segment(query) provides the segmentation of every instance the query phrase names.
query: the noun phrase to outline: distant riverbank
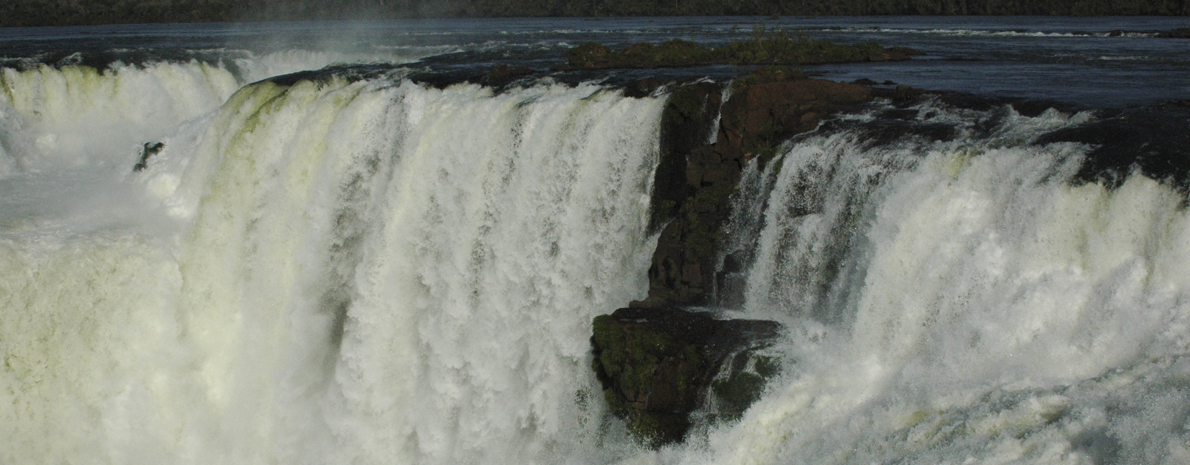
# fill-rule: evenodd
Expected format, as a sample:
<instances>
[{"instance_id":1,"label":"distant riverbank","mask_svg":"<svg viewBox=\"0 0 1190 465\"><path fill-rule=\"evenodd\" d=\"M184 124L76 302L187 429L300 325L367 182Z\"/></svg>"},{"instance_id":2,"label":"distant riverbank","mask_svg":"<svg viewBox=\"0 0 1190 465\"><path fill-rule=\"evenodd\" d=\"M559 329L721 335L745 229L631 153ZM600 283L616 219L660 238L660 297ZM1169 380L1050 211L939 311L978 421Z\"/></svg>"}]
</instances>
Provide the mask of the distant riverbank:
<instances>
[{"instance_id":1,"label":"distant riverbank","mask_svg":"<svg viewBox=\"0 0 1190 465\"><path fill-rule=\"evenodd\" d=\"M5 27L153 23L220 22L250 21L478 17L621 16L782 16L793 15L816 16L843 15L1042 15L1081 16L1190 15L1190 0L1056 0L1045 2L1027 2L1019 0L802 0L791 2L776 0L514 0L345 0L331 3L313 0L263 0L252 2L233 0L7 0L0 3L0 26Z\"/></svg>"}]
</instances>

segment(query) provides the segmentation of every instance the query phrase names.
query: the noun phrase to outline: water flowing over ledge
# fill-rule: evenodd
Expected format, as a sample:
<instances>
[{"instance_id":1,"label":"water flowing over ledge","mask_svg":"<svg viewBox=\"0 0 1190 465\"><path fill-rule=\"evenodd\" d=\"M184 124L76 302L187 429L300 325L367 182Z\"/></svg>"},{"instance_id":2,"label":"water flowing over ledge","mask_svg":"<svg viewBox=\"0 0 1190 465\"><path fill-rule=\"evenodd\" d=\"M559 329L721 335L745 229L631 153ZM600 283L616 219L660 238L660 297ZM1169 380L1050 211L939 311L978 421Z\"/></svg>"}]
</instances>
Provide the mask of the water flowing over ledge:
<instances>
[{"instance_id":1,"label":"water flowing over ledge","mask_svg":"<svg viewBox=\"0 0 1190 465\"><path fill-rule=\"evenodd\" d=\"M770 352L783 368L738 420L706 424L680 443L653 452L634 442L601 399L588 344L592 318L647 296L649 263L658 239L650 230L650 205L663 147L660 130L669 93L636 99L604 86L539 83L494 90L469 83L436 88L394 76L238 83L232 75L186 63L104 76L67 76L71 71L6 71L0 247L0 405L0 460L9 463L819 463L918 462L1185 463L1188 300L1189 227L1182 179L1124 163L1093 164L1098 150L1071 131L1110 120L1114 115L971 105L928 95L873 103L775 141L775 150L742 160L711 275L722 274L705 303L732 316L780 321L787 330ZM166 144L139 173L131 169L148 139ZM77 78L101 93L53 91L56 80ZM206 94L171 93L172 84L201 77ZM699 144L724 138L701 133Z\"/></svg>"},{"instance_id":2,"label":"water flowing over ledge","mask_svg":"<svg viewBox=\"0 0 1190 465\"><path fill-rule=\"evenodd\" d=\"M114 225L80 239L69 231L37 233L51 218L31 218L4 237L3 383L5 462L81 460L80 450L99 463L271 463L387 463L394 459L454 463L549 461L593 444L601 407L574 403L591 387L586 341L591 316L641 295L649 241L644 232L662 99L627 99L599 87L536 86L495 95L478 85L432 90L405 82L331 82L279 86L267 81L238 90L197 132L164 137L165 148L142 171L120 182L143 185L145 200L166 221L180 222L180 233L161 237Z\"/></svg>"}]
</instances>

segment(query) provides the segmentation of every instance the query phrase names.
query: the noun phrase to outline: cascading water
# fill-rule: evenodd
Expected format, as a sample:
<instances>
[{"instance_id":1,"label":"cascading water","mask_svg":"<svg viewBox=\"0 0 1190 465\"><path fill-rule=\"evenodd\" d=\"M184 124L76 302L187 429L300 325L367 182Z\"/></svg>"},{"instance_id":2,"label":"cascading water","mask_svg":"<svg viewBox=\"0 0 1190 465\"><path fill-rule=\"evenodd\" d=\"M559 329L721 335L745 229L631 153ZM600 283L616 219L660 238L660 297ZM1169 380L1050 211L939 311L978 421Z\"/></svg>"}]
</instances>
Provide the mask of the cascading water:
<instances>
[{"instance_id":1,"label":"cascading water","mask_svg":"<svg viewBox=\"0 0 1190 465\"><path fill-rule=\"evenodd\" d=\"M3 250L2 384L4 463L554 463L579 454L606 455L598 439L608 435L588 364L588 325L593 316L642 296L651 245L645 232L662 99L631 99L600 87L543 85L497 93L475 85L432 90L399 79L350 82L334 78L285 86L264 82L239 89L216 113L181 123L145 171L107 180L138 193L144 219L126 224L77 215L51 219L29 207L28 218L6 218ZM28 192L25 203L53 201L54 192Z\"/></svg>"},{"instance_id":2,"label":"cascading water","mask_svg":"<svg viewBox=\"0 0 1190 465\"><path fill-rule=\"evenodd\" d=\"M950 142L927 142L910 137L891 144L871 146L860 129L810 137L794 144L763 172L752 166L736 205L768 205L764 212L736 210L735 229L761 224L744 291L744 315L781 320L790 328L789 372L736 424L713 429L699 448L674 453L674 462L715 463L1185 463L1187 459L1187 342L1187 242L1190 232L1182 193L1136 174L1116 190L1072 181L1089 147L1070 143L1032 144L1038 134L1087 121L1089 114L1065 115L1052 110L1032 119L1010 112L988 136L967 130ZM931 107L920 112L937 118L958 116L957 112Z\"/></svg>"},{"instance_id":3,"label":"cascading water","mask_svg":"<svg viewBox=\"0 0 1190 465\"><path fill-rule=\"evenodd\" d=\"M1091 147L1073 143L1038 143L1039 135L1092 121L1091 113L1020 115L1010 109L962 110L927 100L917 110L924 120L957 128L943 142L908 136L875 143L864 125L882 117L880 107L837 127L791 141L767 165L747 165L723 247L738 268L719 290L719 303L746 317L779 320L789 332L773 349L786 368L739 421L701 426L683 443L652 452L635 443L606 409L590 366L590 319L645 296L653 240L646 232L664 97L630 98L601 86L540 83L498 91L472 84L433 89L407 80L399 69L363 80L323 73L310 80L247 82L338 58L278 55L231 69L197 62L136 66L3 69L0 103L0 426L0 462L106 464L693 463L1186 463L1188 456L1187 272L1190 232L1182 192L1138 174L1112 189L1075 178ZM165 143L142 172L131 172L143 142Z\"/></svg>"},{"instance_id":4,"label":"cascading water","mask_svg":"<svg viewBox=\"0 0 1190 465\"><path fill-rule=\"evenodd\" d=\"M401 48L384 54L338 53L322 51L290 50L259 54L243 52L208 63L193 59L183 62L154 61L139 66L116 62L103 69L77 65L56 67L35 63L16 68L0 67L0 125L24 124L29 128L6 128L2 144L11 164L20 164L32 169L48 168L59 169L64 165L83 166L117 162L123 168L122 156L138 141L155 140L175 132L180 123L214 111L242 85L275 76L339 64L362 63L403 63L431 52L427 48L405 49Z\"/></svg>"}]
</instances>

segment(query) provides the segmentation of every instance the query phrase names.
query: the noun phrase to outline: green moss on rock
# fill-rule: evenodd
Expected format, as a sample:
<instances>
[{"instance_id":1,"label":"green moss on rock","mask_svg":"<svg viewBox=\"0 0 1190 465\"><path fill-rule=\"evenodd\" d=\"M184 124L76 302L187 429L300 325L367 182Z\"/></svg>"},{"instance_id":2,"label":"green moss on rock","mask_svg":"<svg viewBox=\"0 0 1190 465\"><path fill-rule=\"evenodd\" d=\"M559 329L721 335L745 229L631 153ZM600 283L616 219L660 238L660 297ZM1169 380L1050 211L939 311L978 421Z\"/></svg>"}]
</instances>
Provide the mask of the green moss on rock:
<instances>
[{"instance_id":1,"label":"green moss on rock","mask_svg":"<svg viewBox=\"0 0 1190 465\"><path fill-rule=\"evenodd\" d=\"M610 315L602 315L593 319L593 368L602 384L605 399L611 413L624 420L630 432L642 442L654 447L681 440L691 425L690 412L698 408L705 396L711 381L730 351L750 347L760 340L775 337L779 328L776 323L750 320L717 320L705 314L673 309L621 309Z\"/></svg>"}]
</instances>

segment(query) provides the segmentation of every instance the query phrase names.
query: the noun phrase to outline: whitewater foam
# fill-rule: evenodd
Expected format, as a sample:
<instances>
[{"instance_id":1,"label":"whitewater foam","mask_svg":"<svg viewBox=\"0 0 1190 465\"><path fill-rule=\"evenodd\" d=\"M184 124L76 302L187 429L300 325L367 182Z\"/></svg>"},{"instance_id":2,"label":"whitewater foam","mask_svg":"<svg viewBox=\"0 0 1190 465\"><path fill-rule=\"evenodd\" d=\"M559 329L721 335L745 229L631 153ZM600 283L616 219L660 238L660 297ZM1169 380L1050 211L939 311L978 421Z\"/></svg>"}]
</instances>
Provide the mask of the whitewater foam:
<instances>
[{"instance_id":1,"label":"whitewater foam","mask_svg":"<svg viewBox=\"0 0 1190 465\"><path fill-rule=\"evenodd\" d=\"M80 66L53 68L43 65L25 72L7 68L0 70L0 107L8 108L23 119L22 125L33 142L33 153L20 154L26 168L34 170L53 169L57 167L126 163L130 150L139 141L152 140L168 134L182 121L207 113L218 107L239 85L231 73L220 68L193 62L184 64L158 64L145 68L122 66L102 71Z\"/></svg>"},{"instance_id":2,"label":"whitewater foam","mask_svg":"<svg viewBox=\"0 0 1190 465\"><path fill-rule=\"evenodd\" d=\"M1036 118L1010 117L989 138L927 143L909 140L887 146L867 147L850 132L814 137L793 145L769 175L770 191L755 261L747 278L745 314L782 320L792 328L789 345L795 362L738 424L718 427L699 440L703 446L659 454L665 463L858 463L898 461L921 463L1180 463L1187 458L1183 431L1186 328L1185 239L1190 230L1181 194L1148 178L1133 176L1119 190L1071 182L1088 148L1074 144L1028 145L1029 136L1076 119L1050 112Z\"/></svg>"},{"instance_id":3,"label":"whitewater foam","mask_svg":"<svg viewBox=\"0 0 1190 465\"><path fill-rule=\"evenodd\" d=\"M162 235L131 226L81 236L32 224L30 232L7 231L3 240L5 292L0 328L6 356L2 394L5 404L3 462L16 463L47 460L81 463L228 463L555 462L579 449L600 455L601 407L586 360L590 317L642 295L650 246L644 234L662 100L626 98L596 86L540 86L494 94L478 85L429 90L409 82L332 80L283 86L266 81L240 89L215 114L183 121L143 173L127 174L111 182L140 187L184 226Z\"/></svg>"}]
</instances>

